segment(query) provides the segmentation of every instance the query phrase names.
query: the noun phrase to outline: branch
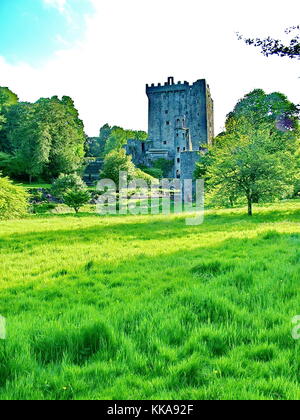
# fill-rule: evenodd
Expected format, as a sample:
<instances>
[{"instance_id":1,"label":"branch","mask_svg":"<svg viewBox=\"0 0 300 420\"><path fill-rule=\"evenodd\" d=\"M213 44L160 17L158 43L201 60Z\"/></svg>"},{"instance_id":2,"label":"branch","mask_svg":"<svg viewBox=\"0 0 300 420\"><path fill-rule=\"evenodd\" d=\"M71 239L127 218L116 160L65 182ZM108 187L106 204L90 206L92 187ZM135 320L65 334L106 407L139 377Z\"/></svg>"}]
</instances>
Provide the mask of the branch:
<instances>
[{"instance_id":1,"label":"branch","mask_svg":"<svg viewBox=\"0 0 300 420\"><path fill-rule=\"evenodd\" d=\"M248 45L260 48L263 55L267 57L272 55L276 55L282 57L288 57L292 59L300 59L300 34L295 35L289 42L289 44L285 44L280 40L269 37L265 39L255 38L245 38L242 34L237 33L238 39L244 41ZM300 31L300 26L296 26L285 29L285 33L288 35L295 31Z\"/></svg>"}]
</instances>

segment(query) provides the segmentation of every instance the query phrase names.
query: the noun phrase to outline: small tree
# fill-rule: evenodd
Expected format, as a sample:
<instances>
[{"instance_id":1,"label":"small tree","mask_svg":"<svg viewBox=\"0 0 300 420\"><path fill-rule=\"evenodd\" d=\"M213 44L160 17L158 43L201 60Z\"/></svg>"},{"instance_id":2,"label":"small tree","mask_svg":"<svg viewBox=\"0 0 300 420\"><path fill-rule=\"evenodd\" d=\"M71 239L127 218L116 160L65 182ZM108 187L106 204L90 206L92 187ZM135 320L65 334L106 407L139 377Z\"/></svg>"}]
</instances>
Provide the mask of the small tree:
<instances>
[{"instance_id":1,"label":"small tree","mask_svg":"<svg viewBox=\"0 0 300 420\"><path fill-rule=\"evenodd\" d=\"M89 203L89 202L91 198L90 193L85 189L78 189L74 188L69 190L64 194L64 203L71 208L75 210L76 214L78 214L81 207Z\"/></svg>"},{"instance_id":2,"label":"small tree","mask_svg":"<svg viewBox=\"0 0 300 420\"><path fill-rule=\"evenodd\" d=\"M214 150L213 154L214 158L212 166L208 170L209 184L212 190L221 198L222 196L238 198L243 196L246 200L248 205L248 215L252 217L253 211L253 202L271 200L275 198L283 198L291 194L293 190L293 185L297 169L295 156L287 146L286 150L274 147L273 139L270 135L269 127L262 127L259 129L250 126L244 118L241 118L238 123L241 129L222 137L222 144Z\"/></svg>"},{"instance_id":3,"label":"small tree","mask_svg":"<svg viewBox=\"0 0 300 420\"><path fill-rule=\"evenodd\" d=\"M28 195L25 190L21 187L13 185L11 181L7 178L0 177L0 220L12 219L19 218L23 216L27 213L28 203Z\"/></svg>"},{"instance_id":4,"label":"small tree","mask_svg":"<svg viewBox=\"0 0 300 420\"><path fill-rule=\"evenodd\" d=\"M52 191L54 196L60 199L62 199L67 191L71 189L78 189L76 190L85 189L87 187L81 177L76 174L61 174L55 181L52 186Z\"/></svg>"},{"instance_id":5,"label":"small tree","mask_svg":"<svg viewBox=\"0 0 300 420\"><path fill-rule=\"evenodd\" d=\"M122 150L114 151L110 152L106 157L104 162L103 169L100 174L102 179L109 179L114 181L117 186L119 185L119 174L122 170L122 172L127 172L129 181L135 177L136 169L134 164L133 164L131 156L127 156L125 150L121 149Z\"/></svg>"}]
</instances>

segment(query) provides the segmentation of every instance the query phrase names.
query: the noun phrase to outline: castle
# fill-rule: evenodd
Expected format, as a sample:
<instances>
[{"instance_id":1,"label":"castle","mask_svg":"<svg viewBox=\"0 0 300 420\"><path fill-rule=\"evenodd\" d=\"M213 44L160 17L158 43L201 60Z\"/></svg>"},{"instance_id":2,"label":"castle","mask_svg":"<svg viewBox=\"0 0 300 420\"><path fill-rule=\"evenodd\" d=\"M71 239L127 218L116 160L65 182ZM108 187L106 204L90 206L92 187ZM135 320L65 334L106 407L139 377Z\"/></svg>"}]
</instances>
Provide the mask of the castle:
<instances>
[{"instance_id":1,"label":"castle","mask_svg":"<svg viewBox=\"0 0 300 420\"><path fill-rule=\"evenodd\" d=\"M146 85L146 92L149 102L149 127L148 131L149 137L145 143L138 140L129 140L126 149L127 154L132 155L133 162L137 165L152 166L154 161L158 159L165 159L174 163L168 174L168 178L193 179L196 162L199 161L199 151L205 151L208 144L212 143L214 136L214 106L209 87L205 80L199 80L191 85L187 82L182 82L175 83L173 77L169 77L167 83L155 85Z\"/></svg>"}]
</instances>

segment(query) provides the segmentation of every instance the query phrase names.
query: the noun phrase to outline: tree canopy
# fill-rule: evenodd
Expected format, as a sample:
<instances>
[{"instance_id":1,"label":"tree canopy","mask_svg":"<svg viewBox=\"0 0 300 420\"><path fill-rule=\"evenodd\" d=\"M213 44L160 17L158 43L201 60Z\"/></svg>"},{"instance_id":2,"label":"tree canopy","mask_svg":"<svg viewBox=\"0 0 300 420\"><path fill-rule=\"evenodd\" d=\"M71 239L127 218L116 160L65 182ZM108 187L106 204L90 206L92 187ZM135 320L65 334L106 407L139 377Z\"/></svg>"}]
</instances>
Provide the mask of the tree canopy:
<instances>
[{"instance_id":1,"label":"tree canopy","mask_svg":"<svg viewBox=\"0 0 300 420\"><path fill-rule=\"evenodd\" d=\"M266 56L276 55L282 57L288 57L292 59L300 59L300 25L285 29L285 35L289 36L289 38L286 42L279 39L275 39L271 37L268 37L264 39L258 38L246 38L240 34L238 34L238 39L243 40L247 44L256 47L260 48L262 53Z\"/></svg>"},{"instance_id":2,"label":"tree canopy","mask_svg":"<svg viewBox=\"0 0 300 420\"><path fill-rule=\"evenodd\" d=\"M86 137L84 131L84 127L82 122L71 98L64 96L61 100L56 96L49 99L41 99L34 103L15 103L4 109L5 124L3 130L2 140L0 144L0 151L10 155L14 168L17 166L16 176L28 176L30 180L34 178L42 177L46 179L56 178L61 173L71 173L81 168L83 161Z\"/></svg>"},{"instance_id":3,"label":"tree canopy","mask_svg":"<svg viewBox=\"0 0 300 420\"><path fill-rule=\"evenodd\" d=\"M252 206L254 202L270 200L277 198L282 198L292 194L296 178L299 172L296 154L299 147L299 123L297 117L297 107L290 102L285 96L279 93L266 94L261 90L254 90L239 101L232 113L228 115L226 123L226 131L217 137L214 144L206 155L201 157L196 173L197 177L204 177L207 182L207 187L214 201L233 204L240 199L245 199L248 204L248 213L252 216Z\"/></svg>"},{"instance_id":4,"label":"tree canopy","mask_svg":"<svg viewBox=\"0 0 300 420\"><path fill-rule=\"evenodd\" d=\"M134 139L142 141L146 140L148 136L146 132L142 131L128 130L118 126L111 127L109 124L105 124L100 130L99 137L88 138L88 154L91 156L104 158L107 155L114 150L119 150L125 145L126 145L129 139Z\"/></svg>"}]
</instances>

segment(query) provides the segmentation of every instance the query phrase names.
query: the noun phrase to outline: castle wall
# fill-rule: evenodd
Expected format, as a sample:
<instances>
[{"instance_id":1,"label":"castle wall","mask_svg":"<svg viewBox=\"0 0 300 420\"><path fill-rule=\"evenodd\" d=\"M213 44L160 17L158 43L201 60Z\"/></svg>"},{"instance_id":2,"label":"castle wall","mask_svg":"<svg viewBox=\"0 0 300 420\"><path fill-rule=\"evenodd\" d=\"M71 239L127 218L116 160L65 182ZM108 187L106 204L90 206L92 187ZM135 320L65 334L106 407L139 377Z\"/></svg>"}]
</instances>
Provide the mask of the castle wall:
<instances>
[{"instance_id":1,"label":"castle wall","mask_svg":"<svg viewBox=\"0 0 300 420\"><path fill-rule=\"evenodd\" d=\"M203 151L214 139L214 106L209 87L204 79L199 80L192 84L185 82L174 83L174 78L170 77L164 85L147 85L146 90L149 102L148 118L149 122L149 140L142 145L137 141L129 141L126 149L128 154L132 155L134 164L150 165L157 159L162 158L174 161L171 177L192 180L196 163L199 159L199 151Z\"/></svg>"},{"instance_id":2,"label":"castle wall","mask_svg":"<svg viewBox=\"0 0 300 420\"><path fill-rule=\"evenodd\" d=\"M213 104L210 95L209 88L205 80L200 80L191 85L187 82L175 84L173 78L169 78L168 82L163 86L148 85L146 90L149 101L149 139L153 142L154 148L164 148L168 150L171 156L174 156L174 152L176 145L177 128L189 128L193 150L199 150L200 146L208 143L212 140L213 134Z\"/></svg>"},{"instance_id":3,"label":"castle wall","mask_svg":"<svg viewBox=\"0 0 300 420\"><path fill-rule=\"evenodd\" d=\"M200 157L199 155L199 151L192 151L188 152L185 152L181 153L181 179L194 179L194 174L196 166L196 163L199 162Z\"/></svg>"}]
</instances>

